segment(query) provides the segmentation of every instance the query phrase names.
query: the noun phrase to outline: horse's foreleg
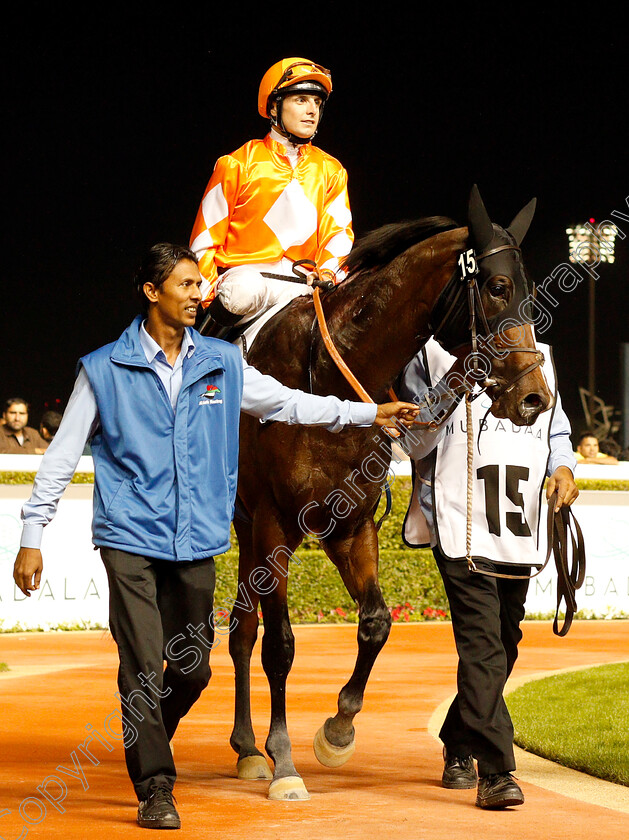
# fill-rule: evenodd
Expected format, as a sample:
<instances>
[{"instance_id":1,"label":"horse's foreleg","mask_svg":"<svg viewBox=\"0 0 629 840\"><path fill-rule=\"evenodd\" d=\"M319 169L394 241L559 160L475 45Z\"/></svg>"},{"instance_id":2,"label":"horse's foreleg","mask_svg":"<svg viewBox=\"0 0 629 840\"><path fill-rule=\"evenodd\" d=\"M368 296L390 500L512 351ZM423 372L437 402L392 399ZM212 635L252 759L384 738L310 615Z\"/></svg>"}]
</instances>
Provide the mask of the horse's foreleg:
<instances>
[{"instance_id":1,"label":"horse's foreleg","mask_svg":"<svg viewBox=\"0 0 629 840\"><path fill-rule=\"evenodd\" d=\"M234 724L229 743L238 755L238 778L247 780L258 779L271 779L272 775L266 759L256 746L251 716L250 675L250 662L258 631L258 620L257 609L260 598L250 584L250 571L252 567L251 542L250 529L238 528L239 550L240 548L238 589L230 620L229 651L233 662L235 674L235 701Z\"/></svg>"},{"instance_id":2,"label":"horse's foreleg","mask_svg":"<svg viewBox=\"0 0 629 840\"><path fill-rule=\"evenodd\" d=\"M328 541L325 546L330 557L337 566L350 593L359 604L358 653L353 673L339 694L337 715L327 720L315 737L315 752L319 761L329 767L342 766L354 752L354 718L362 708L365 689L374 663L390 632L391 618L380 589L377 576L377 559L378 555L377 538L373 521L370 521L350 540Z\"/></svg>"},{"instance_id":3,"label":"horse's foreleg","mask_svg":"<svg viewBox=\"0 0 629 840\"><path fill-rule=\"evenodd\" d=\"M259 556L265 556L265 575L260 574L260 598L264 622L264 632L262 642L262 664L269 683L271 702L271 716L269 733L264 747L274 763L273 780L269 788L269 798L279 800L300 800L309 799L309 794L293 763L291 746L286 719L286 682L292 666L294 655L294 637L290 623L287 602L287 588L288 566L295 544L289 549L285 544L287 539L277 524L267 519L264 524L264 532L257 547ZM269 550L262 553L262 546Z\"/></svg>"},{"instance_id":4,"label":"horse's foreleg","mask_svg":"<svg viewBox=\"0 0 629 840\"><path fill-rule=\"evenodd\" d=\"M359 599L360 608L358 634L358 654L354 670L350 679L340 692L338 700L338 711L335 717L328 720L324 726L326 738L332 745L343 748L354 741L353 719L362 708L366 685L377 656L388 638L391 622L391 618L376 580L369 583L363 599Z\"/></svg>"},{"instance_id":5,"label":"horse's foreleg","mask_svg":"<svg viewBox=\"0 0 629 840\"><path fill-rule=\"evenodd\" d=\"M269 682L271 701L271 715L269 732L265 747L274 764L273 781L269 789L269 798L285 800L309 799L309 794L293 763L291 744L286 721L286 684L294 656L294 637L290 624L286 600L280 597L269 602L262 601L265 628L262 644L262 663Z\"/></svg>"}]
</instances>

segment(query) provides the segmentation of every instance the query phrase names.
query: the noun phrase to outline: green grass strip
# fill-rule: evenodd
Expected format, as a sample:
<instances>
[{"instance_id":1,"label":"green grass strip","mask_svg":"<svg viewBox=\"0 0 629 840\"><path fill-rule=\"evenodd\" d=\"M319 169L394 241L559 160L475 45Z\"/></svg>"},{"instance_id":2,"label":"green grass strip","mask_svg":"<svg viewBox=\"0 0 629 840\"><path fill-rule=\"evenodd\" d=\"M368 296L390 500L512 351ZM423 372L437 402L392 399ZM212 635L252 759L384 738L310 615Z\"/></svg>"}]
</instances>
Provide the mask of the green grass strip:
<instances>
[{"instance_id":1,"label":"green grass strip","mask_svg":"<svg viewBox=\"0 0 629 840\"><path fill-rule=\"evenodd\" d=\"M565 766L611 782L629 786L629 663L619 663L560 674L527 683L507 695L506 700L514 724L516 744L526 750Z\"/></svg>"},{"instance_id":2,"label":"green grass strip","mask_svg":"<svg viewBox=\"0 0 629 840\"><path fill-rule=\"evenodd\" d=\"M583 479L577 478L576 483L580 490L629 491L629 479ZM13 471L0 471L0 484L14 485L33 484L35 472ZM403 493L409 493L411 481L409 477L404 476L395 480L393 485ZM72 479L72 483L93 483L94 473L76 473Z\"/></svg>"}]
</instances>

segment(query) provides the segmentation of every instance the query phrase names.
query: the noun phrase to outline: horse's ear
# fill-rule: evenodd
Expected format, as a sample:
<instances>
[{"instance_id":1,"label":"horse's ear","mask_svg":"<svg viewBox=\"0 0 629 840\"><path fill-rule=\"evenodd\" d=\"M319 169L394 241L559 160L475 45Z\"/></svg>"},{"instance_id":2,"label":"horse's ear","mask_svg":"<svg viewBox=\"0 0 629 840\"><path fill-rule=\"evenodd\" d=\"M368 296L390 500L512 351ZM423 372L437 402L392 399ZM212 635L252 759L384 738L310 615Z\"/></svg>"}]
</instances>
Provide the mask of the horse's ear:
<instances>
[{"instance_id":1,"label":"horse's ear","mask_svg":"<svg viewBox=\"0 0 629 840\"><path fill-rule=\"evenodd\" d=\"M474 184L470 194L468 206L468 224L475 246L478 251L483 251L489 244L494 236L493 226L485 207L476 184Z\"/></svg>"},{"instance_id":2,"label":"horse's ear","mask_svg":"<svg viewBox=\"0 0 629 840\"><path fill-rule=\"evenodd\" d=\"M533 198L517 215L508 227L507 230L515 239L519 246L522 242L530 226L536 207L536 198Z\"/></svg>"}]
</instances>

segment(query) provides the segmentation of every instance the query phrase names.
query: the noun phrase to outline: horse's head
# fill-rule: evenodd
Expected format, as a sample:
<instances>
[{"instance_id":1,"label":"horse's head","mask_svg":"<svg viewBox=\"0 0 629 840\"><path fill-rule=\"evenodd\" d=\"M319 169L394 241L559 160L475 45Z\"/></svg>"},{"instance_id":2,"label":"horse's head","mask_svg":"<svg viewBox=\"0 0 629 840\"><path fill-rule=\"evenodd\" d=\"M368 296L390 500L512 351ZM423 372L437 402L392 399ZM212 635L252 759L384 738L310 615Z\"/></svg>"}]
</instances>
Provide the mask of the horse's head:
<instances>
[{"instance_id":1,"label":"horse's head","mask_svg":"<svg viewBox=\"0 0 629 840\"><path fill-rule=\"evenodd\" d=\"M525 272L520 246L533 218L536 200L530 201L517 215L506 229L491 223L478 189L474 186L470 198L468 216L468 226L475 249L479 272L480 310L482 319L483 355L491 364L491 373L488 382L488 392L492 399L492 413L498 417L506 416L518 425L531 425L543 411L551 407L553 399L541 369L544 360L535 345L532 327L532 303L534 290Z\"/></svg>"},{"instance_id":2,"label":"horse's head","mask_svg":"<svg viewBox=\"0 0 629 840\"><path fill-rule=\"evenodd\" d=\"M506 229L491 222L476 185L470 196L468 215L469 250L464 251L458 261L462 272L441 301L441 313L447 313L436 336L445 348L458 355L471 350L477 381L484 385L492 401L492 415L507 418L517 425L532 425L540 414L552 405L553 398L542 372L543 355L536 349L532 327L532 312L533 288L525 273L520 246L531 222L535 209L535 198L525 206ZM467 297L462 290L467 281Z\"/></svg>"}]
</instances>

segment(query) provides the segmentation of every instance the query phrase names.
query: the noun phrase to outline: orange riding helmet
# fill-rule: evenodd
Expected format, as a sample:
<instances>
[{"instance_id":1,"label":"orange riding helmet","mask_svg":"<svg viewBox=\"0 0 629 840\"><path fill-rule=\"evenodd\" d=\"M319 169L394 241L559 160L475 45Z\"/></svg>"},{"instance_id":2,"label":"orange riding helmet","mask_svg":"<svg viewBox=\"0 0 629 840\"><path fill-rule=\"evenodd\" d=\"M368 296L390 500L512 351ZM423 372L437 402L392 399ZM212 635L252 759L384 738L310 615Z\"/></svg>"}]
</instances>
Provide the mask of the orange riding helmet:
<instances>
[{"instance_id":1,"label":"orange riding helmet","mask_svg":"<svg viewBox=\"0 0 629 840\"><path fill-rule=\"evenodd\" d=\"M294 57L284 59L276 63L265 73L260 84L258 96L258 111L262 117L269 118L273 102L278 102L278 115L272 124L278 124L282 129L281 116L281 101L285 95L300 92L320 96L322 100L321 113L324 104L332 90L332 81L330 72L320 65L316 64L305 58ZM308 142L298 138L293 139L299 143Z\"/></svg>"}]
</instances>

